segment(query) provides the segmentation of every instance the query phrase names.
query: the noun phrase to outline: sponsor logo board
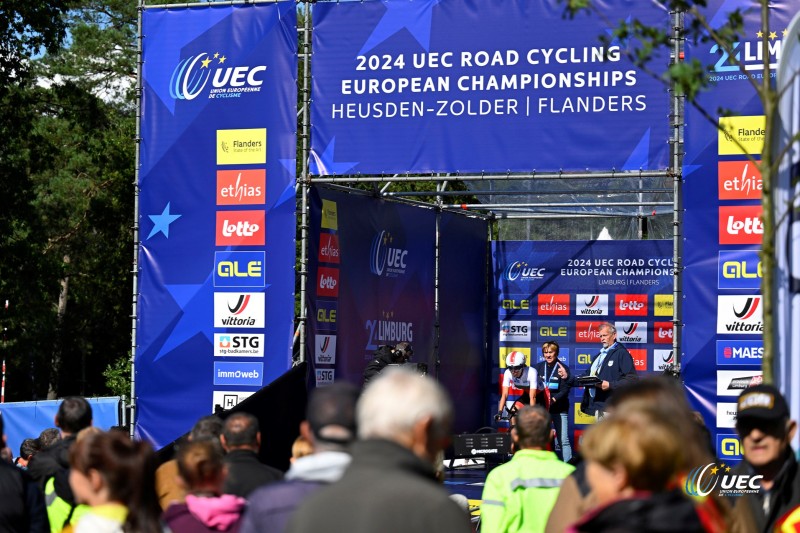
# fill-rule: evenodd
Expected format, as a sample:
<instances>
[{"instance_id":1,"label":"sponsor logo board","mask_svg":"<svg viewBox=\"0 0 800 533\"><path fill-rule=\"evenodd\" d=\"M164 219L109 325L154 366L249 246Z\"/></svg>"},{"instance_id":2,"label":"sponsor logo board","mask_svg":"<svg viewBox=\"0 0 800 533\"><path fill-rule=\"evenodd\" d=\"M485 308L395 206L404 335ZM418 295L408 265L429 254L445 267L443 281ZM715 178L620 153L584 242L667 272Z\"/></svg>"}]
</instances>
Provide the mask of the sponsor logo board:
<instances>
[{"instance_id":1,"label":"sponsor logo board","mask_svg":"<svg viewBox=\"0 0 800 533\"><path fill-rule=\"evenodd\" d=\"M266 164L267 131L265 127L256 129L243 129L217 130L216 144L217 148L217 165L250 164Z\"/></svg>"},{"instance_id":2,"label":"sponsor logo board","mask_svg":"<svg viewBox=\"0 0 800 533\"><path fill-rule=\"evenodd\" d=\"M763 341L759 340L717 340L716 345L717 365L724 366L760 366L762 361L763 353Z\"/></svg>"},{"instance_id":3,"label":"sponsor logo board","mask_svg":"<svg viewBox=\"0 0 800 533\"><path fill-rule=\"evenodd\" d=\"M716 404L716 418L717 428L735 428L737 411L737 403L722 402Z\"/></svg>"},{"instance_id":4,"label":"sponsor logo board","mask_svg":"<svg viewBox=\"0 0 800 533\"><path fill-rule=\"evenodd\" d=\"M265 260L265 252L247 251L219 251L215 253L214 287L233 288L239 287L256 288L265 288L265 274L264 270Z\"/></svg>"},{"instance_id":5,"label":"sponsor logo board","mask_svg":"<svg viewBox=\"0 0 800 533\"><path fill-rule=\"evenodd\" d=\"M673 294L664 295L666 294L654 294L654 316L673 316L674 312L673 303Z\"/></svg>"},{"instance_id":6,"label":"sponsor logo board","mask_svg":"<svg viewBox=\"0 0 800 533\"><path fill-rule=\"evenodd\" d=\"M337 203L330 200L322 199L321 229L338 230L338 220Z\"/></svg>"},{"instance_id":7,"label":"sponsor logo board","mask_svg":"<svg viewBox=\"0 0 800 533\"><path fill-rule=\"evenodd\" d=\"M675 364L674 351L671 349L655 349L653 352L652 365L651 369L655 372L662 372L668 368L671 365Z\"/></svg>"},{"instance_id":8,"label":"sponsor logo board","mask_svg":"<svg viewBox=\"0 0 800 533\"><path fill-rule=\"evenodd\" d=\"M214 356L217 357L264 357L264 334L214 333Z\"/></svg>"},{"instance_id":9,"label":"sponsor logo board","mask_svg":"<svg viewBox=\"0 0 800 533\"><path fill-rule=\"evenodd\" d=\"M718 145L718 155L762 154L766 126L764 114L754 116L731 116L719 118Z\"/></svg>"},{"instance_id":10,"label":"sponsor logo board","mask_svg":"<svg viewBox=\"0 0 800 533\"><path fill-rule=\"evenodd\" d=\"M719 295L717 310L717 334L761 335L763 331L762 310L762 300L760 296L742 295L727 296Z\"/></svg>"},{"instance_id":11,"label":"sponsor logo board","mask_svg":"<svg viewBox=\"0 0 800 533\"><path fill-rule=\"evenodd\" d=\"M546 271L546 269L528 263L524 261L514 261L507 266L503 272L503 279L510 282L526 282L537 281L543 279Z\"/></svg>"},{"instance_id":12,"label":"sponsor logo board","mask_svg":"<svg viewBox=\"0 0 800 533\"><path fill-rule=\"evenodd\" d=\"M213 397L212 412L216 412L216 407L218 406L223 409L227 410L231 409L247 398L254 394L254 391L225 391L213 390Z\"/></svg>"},{"instance_id":13,"label":"sponsor logo board","mask_svg":"<svg viewBox=\"0 0 800 533\"><path fill-rule=\"evenodd\" d=\"M762 272L762 268L758 250L733 250L731 251L720 251L718 258L718 285L719 289L759 289L761 284Z\"/></svg>"},{"instance_id":14,"label":"sponsor logo board","mask_svg":"<svg viewBox=\"0 0 800 533\"><path fill-rule=\"evenodd\" d=\"M265 328L265 293L214 293L214 328Z\"/></svg>"},{"instance_id":15,"label":"sponsor logo board","mask_svg":"<svg viewBox=\"0 0 800 533\"><path fill-rule=\"evenodd\" d=\"M317 300L316 305L317 303L316 327L318 331L334 332L337 331L338 309L338 302L333 301Z\"/></svg>"},{"instance_id":16,"label":"sponsor logo board","mask_svg":"<svg viewBox=\"0 0 800 533\"><path fill-rule=\"evenodd\" d=\"M569 315L570 299L570 294L539 294L537 297L537 309L539 315Z\"/></svg>"},{"instance_id":17,"label":"sponsor logo board","mask_svg":"<svg viewBox=\"0 0 800 533\"><path fill-rule=\"evenodd\" d=\"M334 369L315 369L315 376L316 386L319 387L328 385L332 384L335 380L335 373Z\"/></svg>"},{"instance_id":18,"label":"sponsor logo board","mask_svg":"<svg viewBox=\"0 0 800 533\"><path fill-rule=\"evenodd\" d=\"M506 368L506 358L509 353L513 351L517 351L523 353L525 357L526 365L530 366L531 362L531 351L530 347L499 347L498 353L500 361L499 360L499 365L501 369Z\"/></svg>"},{"instance_id":19,"label":"sponsor logo board","mask_svg":"<svg viewBox=\"0 0 800 533\"><path fill-rule=\"evenodd\" d=\"M761 384L763 376L761 370L753 370L749 371L745 370L736 371L724 370L717 370L717 396L729 396L738 397L744 389L750 386Z\"/></svg>"},{"instance_id":20,"label":"sponsor logo board","mask_svg":"<svg viewBox=\"0 0 800 533\"><path fill-rule=\"evenodd\" d=\"M216 246L263 246L265 242L265 210L247 210L245 211L217 211L216 216Z\"/></svg>"},{"instance_id":21,"label":"sponsor logo board","mask_svg":"<svg viewBox=\"0 0 800 533\"><path fill-rule=\"evenodd\" d=\"M601 321L577 321L575 324L576 333L575 338L575 342L580 343L598 343L600 342L598 326L604 322Z\"/></svg>"},{"instance_id":22,"label":"sponsor logo board","mask_svg":"<svg viewBox=\"0 0 800 533\"><path fill-rule=\"evenodd\" d=\"M719 245L761 245L763 230L763 224L761 220L762 208L759 204L758 206L719 206Z\"/></svg>"},{"instance_id":23,"label":"sponsor logo board","mask_svg":"<svg viewBox=\"0 0 800 533\"><path fill-rule=\"evenodd\" d=\"M214 385L254 386L258 387L262 386L263 376L263 363L237 362L224 362L214 361Z\"/></svg>"},{"instance_id":24,"label":"sponsor logo board","mask_svg":"<svg viewBox=\"0 0 800 533\"><path fill-rule=\"evenodd\" d=\"M216 201L217 205L262 205L266 203L266 169L241 169L237 170L217 170L217 194Z\"/></svg>"},{"instance_id":25,"label":"sponsor logo board","mask_svg":"<svg viewBox=\"0 0 800 533\"><path fill-rule=\"evenodd\" d=\"M622 294L620 295L615 295L615 314L619 316L645 316L648 314L647 295Z\"/></svg>"},{"instance_id":26,"label":"sponsor logo board","mask_svg":"<svg viewBox=\"0 0 800 533\"><path fill-rule=\"evenodd\" d=\"M315 334L315 363L317 364L334 365L336 361L336 335L327 335Z\"/></svg>"},{"instance_id":27,"label":"sponsor logo board","mask_svg":"<svg viewBox=\"0 0 800 533\"><path fill-rule=\"evenodd\" d=\"M330 233L320 233L320 243L318 257L319 262L324 263L331 263L340 264L340 249L338 235Z\"/></svg>"},{"instance_id":28,"label":"sponsor logo board","mask_svg":"<svg viewBox=\"0 0 800 533\"><path fill-rule=\"evenodd\" d=\"M317 276L317 285L316 292L317 296L331 297L335 298L338 297L339 291L339 269L326 267L318 267Z\"/></svg>"},{"instance_id":29,"label":"sponsor logo board","mask_svg":"<svg viewBox=\"0 0 800 533\"><path fill-rule=\"evenodd\" d=\"M564 321L537 321L536 325L537 331L537 341L541 342L550 340L551 341L564 341L568 339L569 333L570 322Z\"/></svg>"},{"instance_id":30,"label":"sponsor logo board","mask_svg":"<svg viewBox=\"0 0 800 533\"><path fill-rule=\"evenodd\" d=\"M576 294L576 303L575 314L578 316L608 316L608 294Z\"/></svg>"},{"instance_id":31,"label":"sponsor logo board","mask_svg":"<svg viewBox=\"0 0 800 533\"><path fill-rule=\"evenodd\" d=\"M718 187L720 200L761 200L763 186L761 173L758 168L753 162L747 160L743 161L718 161Z\"/></svg>"},{"instance_id":32,"label":"sponsor logo board","mask_svg":"<svg viewBox=\"0 0 800 533\"><path fill-rule=\"evenodd\" d=\"M559 347L558 360L566 366L570 366L570 360L571 362L570 353L570 348ZM537 358L537 363L543 362L544 360L541 347L536 348Z\"/></svg>"},{"instance_id":33,"label":"sponsor logo board","mask_svg":"<svg viewBox=\"0 0 800 533\"><path fill-rule=\"evenodd\" d=\"M617 341L626 344L636 344L647 343L647 322L615 322L615 326L617 330Z\"/></svg>"},{"instance_id":34,"label":"sponsor logo board","mask_svg":"<svg viewBox=\"0 0 800 533\"><path fill-rule=\"evenodd\" d=\"M741 443L737 435L732 433L719 433L716 437L716 443L717 457L726 461L742 461L742 456Z\"/></svg>"},{"instance_id":35,"label":"sponsor logo board","mask_svg":"<svg viewBox=\"0 0 800 533\"><path fill-rule=\"evenodd\" d=\"M499 341L502 342L521 342L519 341L529 342L531 338L531 321L500 321L499 336Z\"/></svg>"},{"instance_id":36,"label":"sponsor logo board","mask_svg":"<svg viewBox=\"0 0 800 533\"><path fill-rule=\"evenodd\" d=\"M628 350L631 355L634 362L635 367L637 371L648 371L647 360L647 349L630 349Z\"/></svg>"},{"instance_id":37,"label":"sponsor logo board","mask_svg":"<svg viewBox=\"0 0 800 533\"><path fill-rule=\"evenodd\" d=\"M531 313L532 303L530 297L523 295L510 294L508 295L503 295L500 299L498 310L499 318L528 317Z\"/></svg>"},{"instance_id":38,"label":"sponsor logo board","mask_svg":"<svg viewBox=\"0 0 800 533\"><path fill-rule=\"evenodd\" d=\"M653 325L653 333L654 337L653 342L659 344L673 344L674 327L672 322L655 322Z\"/></svg>"}]
</instances>

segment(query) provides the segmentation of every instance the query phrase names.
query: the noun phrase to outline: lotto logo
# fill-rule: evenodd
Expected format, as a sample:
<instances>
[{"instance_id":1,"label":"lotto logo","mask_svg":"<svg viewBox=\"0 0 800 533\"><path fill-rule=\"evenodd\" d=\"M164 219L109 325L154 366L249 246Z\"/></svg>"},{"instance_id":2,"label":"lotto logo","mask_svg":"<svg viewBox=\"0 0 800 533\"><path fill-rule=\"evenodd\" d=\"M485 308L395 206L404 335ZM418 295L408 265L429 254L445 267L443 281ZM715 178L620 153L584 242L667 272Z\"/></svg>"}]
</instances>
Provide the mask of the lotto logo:
<instances>
[{"instance_id":1,"label":"lotto logo","mask_svg":"<svg viewBox=\"0 0 800 533\"><path fill-rule=\"evenodd\" d=\"M339 270L334 268L319 267L317 277L317 296L338 297L339 291Z\"/></svg>"},{"instance_id":2,"label":"lotto logo","mask_svg":"<svg viewBox=\"0 0 800 533\"><path fill-rule=\"evenodd\" d=\"M726 245L738 245L740 244L757 245L761 244L763 232L763 224L761 220L762 211L762 207L760 206L720 206L719 211L719 244Z\"/></svg>"},{"instance_id":3,"label":"lotto logo","mask_svg":"<svg viewBox=\"0 0 800 533\"><path fill-rule=\"evenodd\" d=\"M647 295L637 295L624 294L620 295L616 295L615 300L616 314L624 316L645 316L648 314L647 303Z\"/></svg>"},{"instance_id":4,"label":"lotto logo","mask_svg":"<svg viewBox=\"0 0 800 533\"><path fill-rule=\"evenodd\" d=\"M655 322L653 326L654 328L654 342L662 344L673 344L673 324L670 322Z\"/></svg>"}]
</instances>

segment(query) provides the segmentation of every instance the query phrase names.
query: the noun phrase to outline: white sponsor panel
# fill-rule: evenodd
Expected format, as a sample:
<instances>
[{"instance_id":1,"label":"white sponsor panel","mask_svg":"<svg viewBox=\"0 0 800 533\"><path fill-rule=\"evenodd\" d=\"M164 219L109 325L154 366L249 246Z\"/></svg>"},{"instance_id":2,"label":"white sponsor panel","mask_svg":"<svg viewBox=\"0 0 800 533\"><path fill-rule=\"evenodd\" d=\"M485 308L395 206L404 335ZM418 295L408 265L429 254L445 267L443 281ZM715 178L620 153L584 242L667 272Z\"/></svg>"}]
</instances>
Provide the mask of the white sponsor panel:
<instances>
[{"instance_id":1,"label":"white sponsor panel","mask_svg":"<svg viewBox=\"0 0 800 533\"><path fill-rule=\"evenodd\" d=\"M335 373L334 369L315 369L316 379L316 385L317 387L329 385L333 383L335 378Z\"/></svg>"},{"instance_id":2,"label":"white sponsor panel","mask_svg":"<svg viewBox=\"0 0 800 533\"><path fill-rule=\"evenodd\" d=\"M250 293L227 292L223 293L214 293L214 328L256 328L263 329L265 325L265 293Z\"/></svg>"},{"instance_id":3,"label":"white sponsor panel","mask_svg":"<svg viewBox=\"0 0 800 533\"><path fill-rule=\"evenodd\" d=\"M531 338L531 321L502 321L500 324L500 329L499 338L500 342L518 342L516 341L530 342Z\"/></svg>"},{"instance_id":4,"label":"white sponsor panel","mask_svg":"<svg viewBox=\"0 0 800 533\"><path fill-rule=\"evenodd\" d=\"M751 335L763 335L763 325L762 312L763 304L761 296L755 295L719 295L718 299L717 316L717 334Z\"/></svg>"},{"instance_id":5,"label":"white sponsor panel","mask_svg":"<svg viewBox=\"0 0 800 533\"><path fill-rule=\"evenodd\" d=\"M230 409L253 394L253 391L219 391L215 390L213 393L213 397L212 412L214 412L216 406L220 406L223 409Z\"/></svg>"},{"instance_id":6,"label":"white sponsor panel","mask_svg":"<svg viewBox=\"0 0 800 533\"><path fill-rule=\"evenodd\" d=\"M576 294L576 310L575 314L579 316L608 316L608 294Z\"/></svg>"},{"instance_id":7,"label":"white sponsor panel","mask_svg":"<svg viewBox=\"0 0 800 533\"><path fill-rule=\"evenodd\" d=\"M654 372L663 372L667 367L675 362L674 355L674 351L671 349L655 349L653 352L653 363L651 367Z\"/></svg>"},{"instance_id":8,"label":"white sponsor panel","mask_svg":"<svg viewBox=\"0 0 800 533\"><path fill-rule=\"evenodd\" d=\"M624 344L640 344L647 343L647 322L615 322L615 326L617 331L617 341L618 341Z\"/></svg>"},{"instance_id":9,"label":"white sponsor panel","mask_svg":"<svg viewBox=\"0 0 800 533\"><path fill-rule=\"evenodd\" d=\"M264 357L264 334L217 333L214 333L214 357Z\"/></svg>"},{"instance_id":10,"label":"white sponsor panel","mask_svg":"<svg viewBox=\"0 0 800 533\"><path fill-rule=\"evenodd\" d=\"M717 403L716 420L717 424L717 428L735 428L736 423L737 403L728 403Z\"/></svg>"},{"instance_id":11,"label":"white sponsor panel","mask_svg":"<svg viewBox=\"0 0 800 533\"><path fill-rule=\"evenodd\" d=\"M336 343L337 339L336 335L315 334L315 363L318 364L333 365L336 361Z\"/></svg>"},{"instance_id":12,"label":"white sponsor panel","mask_svg":"<svg viewBox=\"0 0 800 533\"><path fill-rule=\"evenodd\" d=\"M762 384L762 372L758 370L745 371L745 370L734 371L724 370L717 370L717 396L727 396L738 397L747 386Z\"/></svg>"}]
</instances>

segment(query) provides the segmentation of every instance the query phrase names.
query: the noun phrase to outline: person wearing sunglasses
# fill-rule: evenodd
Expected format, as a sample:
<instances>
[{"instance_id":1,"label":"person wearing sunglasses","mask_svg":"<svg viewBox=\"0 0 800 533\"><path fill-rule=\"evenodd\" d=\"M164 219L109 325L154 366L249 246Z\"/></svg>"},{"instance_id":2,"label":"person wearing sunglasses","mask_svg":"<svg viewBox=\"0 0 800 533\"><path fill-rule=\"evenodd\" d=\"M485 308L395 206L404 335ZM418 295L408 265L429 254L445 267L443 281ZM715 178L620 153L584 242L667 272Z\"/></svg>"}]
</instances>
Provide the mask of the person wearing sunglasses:
<instances>
[{"instance_id":1,"label":"person wearing sunglasses","mask_svg":"<svg viewBox=\"0 0 800 533\"><path fill-rule=\"evenodd\" d=\"M511 414L526 405L535 405L536 401L536 392L539 381L536 369L526 365L525 356L522 352L516 351L511 351L506 358L506 369L503 375L501 399L498 404L498 412L496 418L501 418L506 408ZM513 405L510 409L506 404L511 386L515 388L523 391L522 395L514 401ZM534 392L530 392L532 387Z\"/></svg>"}]
</instances>

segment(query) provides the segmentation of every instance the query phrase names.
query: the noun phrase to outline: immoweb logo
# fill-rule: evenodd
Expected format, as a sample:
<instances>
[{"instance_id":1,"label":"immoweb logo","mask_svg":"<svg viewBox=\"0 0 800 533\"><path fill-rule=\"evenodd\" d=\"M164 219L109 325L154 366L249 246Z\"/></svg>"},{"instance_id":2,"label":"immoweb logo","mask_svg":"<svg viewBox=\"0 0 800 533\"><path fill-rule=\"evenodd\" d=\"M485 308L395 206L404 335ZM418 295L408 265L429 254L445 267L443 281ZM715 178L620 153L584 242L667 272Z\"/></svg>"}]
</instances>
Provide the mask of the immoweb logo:
<instances>
[{"instance_id":1,"label":"immoweb logo","mask_svg":"<svg viewBox=\"0 0 800 533\"><path fill-rule=\"evenodd\" d=\"M762 475L731 474L731 467L723 463L710 463L691 470L686 479L684 490L688 495L698 497L706 497L714 491L718 491L719 496L736 497L748 494L757 494L761 487Z\"/></svg>"}]
</instances>

